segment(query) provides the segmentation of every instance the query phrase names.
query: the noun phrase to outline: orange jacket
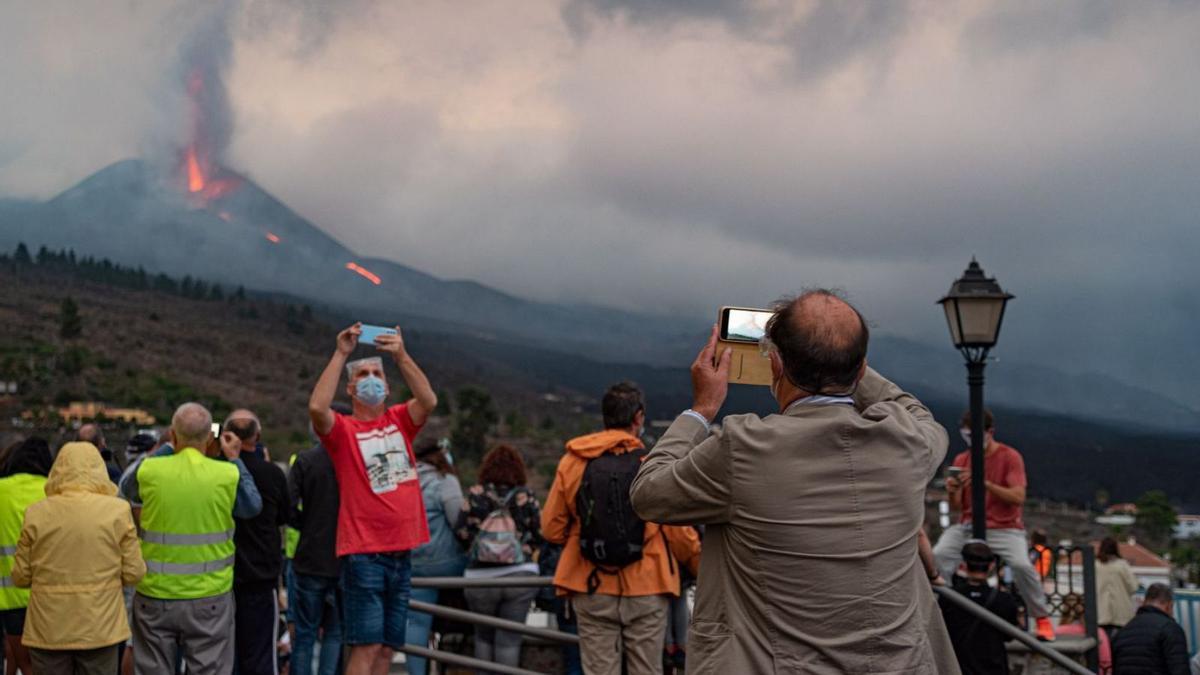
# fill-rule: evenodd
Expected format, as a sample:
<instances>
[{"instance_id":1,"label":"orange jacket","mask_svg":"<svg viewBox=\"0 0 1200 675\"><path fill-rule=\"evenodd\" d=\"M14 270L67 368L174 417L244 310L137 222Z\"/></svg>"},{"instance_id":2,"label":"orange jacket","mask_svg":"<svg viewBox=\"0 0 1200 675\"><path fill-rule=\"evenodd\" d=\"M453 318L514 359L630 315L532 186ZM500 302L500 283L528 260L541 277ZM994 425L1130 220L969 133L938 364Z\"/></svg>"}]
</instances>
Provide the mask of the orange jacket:
<instances>
[{"instance_id":1,"label":"orange jacket","mask_svg":"<svg viewBox=\"0 0 1200 675\"><path fill-rule=\"evenodd\" d=\"M542 512L542 534L547 541L565 545L553 579L559 594L587 593L587 580L595 566L583 557L579 543L579 525L574 502L588 460L609 452L621 454L644 447L640 440L625 431L607 430L576 438L568 442ZM665 526L647 522L645 529L645 546L642 559L623 568L616 574L599 574L600 585L596 592L607 595L640 596L666 594L678 596L680 592L679 564L685 565L694 574L698 573L700 542L697 533L691 527ZM670 547L669 555L663 534Z\"/></svg>"}]
</instances>

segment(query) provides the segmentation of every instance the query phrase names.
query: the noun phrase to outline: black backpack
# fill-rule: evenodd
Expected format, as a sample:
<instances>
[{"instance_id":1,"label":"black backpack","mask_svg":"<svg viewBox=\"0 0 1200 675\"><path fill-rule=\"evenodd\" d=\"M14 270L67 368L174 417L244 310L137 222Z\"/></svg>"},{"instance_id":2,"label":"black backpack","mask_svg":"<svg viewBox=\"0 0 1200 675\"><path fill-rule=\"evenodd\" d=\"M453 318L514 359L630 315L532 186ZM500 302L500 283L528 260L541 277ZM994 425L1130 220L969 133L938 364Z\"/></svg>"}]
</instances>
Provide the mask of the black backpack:
<instances>
[{"instance_id":1,"label":"black backpack","mask_svg":"<svg viewBox=\"0 0 1200 675\"><path fill-rule=\"evenodd\" d=\"M645 538L645 522L633 511L629 495L632 483L647 452L645 448L621 454L606 453L589 461L584 471L581 483L576 495L576 512L580 521L580 546L583 557L597 566L588 579L589 595L599 587L599 572L612 574L642 558Z\"/></svg>"}]
</instances>

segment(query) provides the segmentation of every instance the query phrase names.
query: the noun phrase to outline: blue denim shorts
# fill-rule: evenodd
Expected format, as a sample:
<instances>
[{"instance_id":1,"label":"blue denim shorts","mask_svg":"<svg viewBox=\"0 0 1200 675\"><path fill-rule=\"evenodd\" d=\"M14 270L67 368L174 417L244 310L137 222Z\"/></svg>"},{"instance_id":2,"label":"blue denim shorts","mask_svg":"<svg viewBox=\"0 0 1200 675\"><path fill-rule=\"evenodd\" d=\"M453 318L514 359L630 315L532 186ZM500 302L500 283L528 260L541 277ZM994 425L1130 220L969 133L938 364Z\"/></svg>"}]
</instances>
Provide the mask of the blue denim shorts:
<instances>
[{"instance_id":1,"label":"blue denim shorts","mask_svg":"<svg viewBox=\"0 0 1200 675\"><path fill-rule=\"evenodd\" d=\"M411 584L411 563L408 555L376 554L351 554L342 559L340 582L343 604L343 642L349 645L384 644L397 650L405 645L407 615Z\"/></svg>"}]
</instances>

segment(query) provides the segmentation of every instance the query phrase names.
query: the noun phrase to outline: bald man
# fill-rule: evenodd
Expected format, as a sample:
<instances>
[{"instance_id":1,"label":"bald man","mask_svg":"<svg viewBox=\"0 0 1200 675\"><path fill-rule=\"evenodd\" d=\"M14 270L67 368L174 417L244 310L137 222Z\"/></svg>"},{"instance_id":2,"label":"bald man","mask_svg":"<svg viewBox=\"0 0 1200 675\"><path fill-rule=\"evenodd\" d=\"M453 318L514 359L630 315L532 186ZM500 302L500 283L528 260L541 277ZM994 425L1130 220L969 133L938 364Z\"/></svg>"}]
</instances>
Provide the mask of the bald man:
<instances>
[{"instance_id":1,"label":"bald man","mask_svg":"<svg viewBox=\"0 0 1200 675\"><path fill-rule=\"evenodd\" d=\"M286 477L282 469L270 461L261 443L262 426L258 417L250 410L240 409L232 412L225 420L223 430L236 436L241 446L241 460L250 474L262 500L262 511L250 518L235 517L235 534L236 554L234 578L234 595L236 602L236 661L238 675L273 675L277 672L276 647L278 620L278 599L276 593L282 571L282 544L281 529L286 523L288 498Z\"/></svg>"},{"instance_id":2,"label":"bald man","mask_svg":"<svg viewBox=\"0 0 1200 675\"><path fill-rule=\"evenodd\" d=\"M133 599L133 650L135 674L146 675L173 672L181 653L190 675L225 675L234 669L234 629L233 568L235 560L234 518L252 518L262 509L262 500L240 455L243 445L233 432L222 433L219 443L214 439L211 413L198 403L185 403L175 411L169 434L171 441L140 463L136 471L122 480L122 493L133 501L142 503L140 538L148 570Z\"/></svg>"},{"instance_id":3,"label":"bald man","mask_svg":"<svg viewBox=\"0 0 1200 675\"><path fill-rule=\"evenodd\" d=\"M762 343L771 361L771 393L781 412L761 418L754 414L725 416L720 429L710 427L726 399L731 352L718 347L717 326L692 366L694 405L676 419L643 464L630 490L633 507L642 518L657 523L707 525L687 654L687 673L958 673L957 663L918 553L925 487L947 451L947 434L924 405L866 366L869 330L860 313L832 292L820 289L778 304Z\"/></svg>"}]
</instances>

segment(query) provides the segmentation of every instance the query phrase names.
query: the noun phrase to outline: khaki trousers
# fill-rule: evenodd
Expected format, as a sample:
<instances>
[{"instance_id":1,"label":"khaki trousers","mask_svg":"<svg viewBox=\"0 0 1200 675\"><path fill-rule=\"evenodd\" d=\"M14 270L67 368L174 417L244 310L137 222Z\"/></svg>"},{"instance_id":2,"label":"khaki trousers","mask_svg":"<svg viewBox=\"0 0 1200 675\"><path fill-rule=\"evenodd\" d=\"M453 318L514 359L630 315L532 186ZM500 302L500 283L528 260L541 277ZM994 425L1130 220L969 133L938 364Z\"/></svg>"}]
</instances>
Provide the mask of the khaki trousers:
<instances>
[{"instance_id":1,"label":"khaki trousers","mask_svg":"<svg viewBox=\"0 0 1200 675\"><path fill-rule=\"evenodd\" d=\"M587 675L622 675L622 653L626 663L626 675L659 675L662 671L662 655L669 603L669 597L664 595L622 597L598 594L593 595L577 594L572 596L572 602L577 619L583 670Z\"/></svg>"}]
</instances>

